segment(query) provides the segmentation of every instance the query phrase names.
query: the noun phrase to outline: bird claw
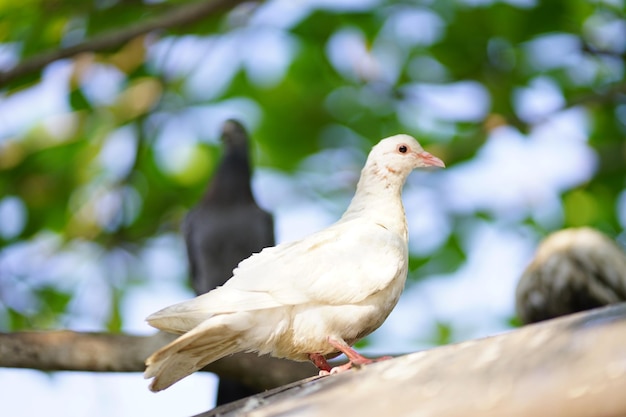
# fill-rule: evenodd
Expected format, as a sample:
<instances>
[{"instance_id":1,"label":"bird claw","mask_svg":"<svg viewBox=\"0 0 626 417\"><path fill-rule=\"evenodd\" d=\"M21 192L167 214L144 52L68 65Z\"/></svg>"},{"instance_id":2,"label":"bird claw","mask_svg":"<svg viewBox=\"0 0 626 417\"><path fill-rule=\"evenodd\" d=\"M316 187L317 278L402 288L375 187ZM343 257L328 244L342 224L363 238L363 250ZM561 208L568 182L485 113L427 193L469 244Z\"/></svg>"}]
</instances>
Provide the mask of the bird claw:
<instances>
[{"instance_id":1,"label":"bird claw","mask_svg":"<svg viewBox=\"0 0 626 417\"><path fill-rule=\"evenodd\" d=\"M349 370L353 368L353 367L360 368L365 365L376 362L392 359L391 355L378 358L374 359L363 360L356 362L349 362L345 364L331 368L330 371L326 370L320 370L318 376L325 376L332 375L344 372Z\"/></svg>"},{"instance_id":2,"label":"bird claw","mask_svg":"<svg viewBox=\"0 0 626 417\"><path fill-rule=\"evenodd\" d=\"M385 360L391 359L391 356L386 356L374 359L367 358L359 354L343 341L338 341L328 336L328 342L334 347L345 354L348 358L349 362L345 364L331 368L323 355L315 353L308 355L310 360L320 369L319 376L327 376L343 372L349 370L353 367L361 368L361 366Z\"/></svg>"},{"instance_id":3,"label":"bird claw","mask_svg":"<svg viewBox=\"0 0 626 417\"><path fill-rule=\"evenodd\" d=\"M331 371L325 370L320 370L319 372L319 376L325 376L332 375L344 372L352 368L353 364L350 362L347 363L339 366L333 367L329 370Z\"/></svg>"}]
</instances>

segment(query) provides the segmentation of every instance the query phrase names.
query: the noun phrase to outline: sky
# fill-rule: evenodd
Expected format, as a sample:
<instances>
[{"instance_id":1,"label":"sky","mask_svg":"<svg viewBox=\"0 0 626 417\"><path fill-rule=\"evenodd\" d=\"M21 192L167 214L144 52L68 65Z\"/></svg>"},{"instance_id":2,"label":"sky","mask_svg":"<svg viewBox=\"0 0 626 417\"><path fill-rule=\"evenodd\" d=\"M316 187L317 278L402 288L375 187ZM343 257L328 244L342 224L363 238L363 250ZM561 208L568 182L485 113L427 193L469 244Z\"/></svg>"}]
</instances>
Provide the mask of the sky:
<instances>
[{"instance_id":1,"label":"sky","mask_svg":"<svg viewBox=\"0 0 626 417\"><path fill-rule=\"evenodd\" d=\"M513 104L523 121L541 121L526 135L506 125L492 130L476 157L442 170L412 173L402 194L408 217L411 250L418 254L430 253L444 243L452 229L448 215L482 211L492 214L496 222L473 222L461 243L468 259L456 272L443 276L433 276L409 286L385 324L373 334L365 353L402 353L430 347L436 322L453 324L455 339L464 340L506 331L506 319L513 315L515 286L539 239L533 230L510 226L528 216L549 230L564 222L559 194L590 179L597 169L597 155L587 142L589 126L585 110L575 107L560 111L564 98L549 79L539 77L517 93ZM50 373L2 368L0 372L0 388L3 414L14 416L46 415L52 417L151 415L155 416L188 416L205 411L213 405L215 377L207 373L194 374L164 392L152 394L140 374L95 374L71 372ZM297 45L284 32L316 7L353 8L369 7L377 1L301 1L297 8L289 1L270 2L256 14L251 28L218 38L165 38L150 49L151 63L172 74L186 73L200 64L204 70L193 73L184 87L205 99L220 96L238 66L246 67L257 84L266 86L281 80ZM349 202L354 182L367 155L346 147L336 147L308 157L293 177L267 168L255 170L253 190L259 204L274 214L277 242L287 242L315 232L337 220ZM80 242L51 261L41 256L57 246L54 236L43 234L33 242L0 255L0 263L65 273L79 289L70 309L75 313L67 325L76 330L98 330L107 309L97 307L94 287L106 291L106 272L86 260L98 258L98 250L87 242ZM140 335L153 332L143 318L164 306L193 297L181 283L186 275L183 244L178 234L165 234L155 238L139 256L149 282L129 292L123 301L124 331ZM326 51L337 71L350 79L354 61L365 62L365 68L391 80L398 75L398 56L391 55L385 43L394 39L408 47L433 44L442 34L442 23L435 14L423 11L410 18L421 22L422 31L411 31L406 16L399 14L389 19L380 40L367 52L361 34L348 29L332 36ZM443 117L453 121L481 121L490 110L490 96L478 82L436 83L441 71L434 62L420 62L421 67L433 69L427 81L405 86L409 96L420 97L420 114L410 100L398 112L405 125L431 129L436 136ZM174 172L187 162L199 129L205 137L216 137L224 119L235 116L245 121L252 131L264 115L254 102L239 97L202 109L195 109L164 124L155 144L159 166ZM8 98L0 96L0 114L10 107L12 118L0 118L0 141L40 123L60 136L71 127L63 86L69 74L71 64L62 61L48 66L40 85ZM526 45L535 66L549 68L576 59L571 50L571 37L554 35ZM110 67L95 66L84 87L94 101L102 104L112 101L121 87L122 77ZM132 148L133 130L119 129L100 158L113 177L124 175L131 162L123 157ZM19 201L0 198L0 233L11 235L23 220ZM315 190L331 183L340 193L335 202L320 201ZM580 65L576 76L586 79L593 70ZM10 51L0 50L0 63L10 61ZM626 213L625 196L616 209ZM101 203L114 204L115 196L107 196ZM545 55L546 43L556 54ZM268 53L258 57L259 44ZM215 64L232 62L232 69ZM241 45L250 45L247 50L236 49ZM54 279L53 273L40 279ZM626 214L620 220L626 227ZM616 34L608 30L607 39Z\"/></svg>"}]
</instances>

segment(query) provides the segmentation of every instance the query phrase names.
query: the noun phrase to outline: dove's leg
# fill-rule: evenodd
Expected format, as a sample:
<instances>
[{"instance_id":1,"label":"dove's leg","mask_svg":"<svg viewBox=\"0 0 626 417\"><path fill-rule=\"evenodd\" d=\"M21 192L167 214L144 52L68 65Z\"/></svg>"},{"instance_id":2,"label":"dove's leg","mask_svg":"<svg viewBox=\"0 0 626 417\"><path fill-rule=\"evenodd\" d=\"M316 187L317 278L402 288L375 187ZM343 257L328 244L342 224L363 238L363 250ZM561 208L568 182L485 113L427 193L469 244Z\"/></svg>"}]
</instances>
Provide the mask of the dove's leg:
<instances>
[{"instance_id":1,"label":"dove's leg","mask_svg":"<svg viewBox=\"0 0 626 417\"><path fill-rule=\"evenodd\" d=\"M328 342L335 348L344 353L349 360L353 365L363 365L368 364L374 362L374 360L365 357L361 355L346 343L342 340L338 340L328 337Z\"/></svg>"},{"instance_id":2,"label":"dove's leg","mask_svg":"<svg viewBox=\"0 0 626 417\"><path fill-rule=\"evenodd\" d=\"M392 357L387 356L376 359L370 359L365 357L361 355L349 346L345 341L341 340L333 339L332 337L328 337L328 342L334 347L346 355L349 360L349 362L343 365L338 366L331 369L329 373L337 373L345 371L350 369L354 365L364 365L379 361L384 360L390 359ZM320 371L320 376L322 373Z\"/></svg>"},{"instance_id":3,"label":"dove's leg","mask_svg":"<svg viewBox=\"0 0 626 417\"><path fill-rule=\"evenodd\" d=\"M330 372L332 368L331 367L328 363L323 355L317 353L313 353L308 355L310 360L312 361L314 365L319 368L321 372Z\"/></svg>"},{"instance_id":4,"label":"dove's leg","mask_svg":"<svg viewBox=\"0 0 626 417\"><path fill-rule=\"evenodd\" d=\"M308 354L309 359L320 369L319 375L322 376L338 373L349 370L354 365L360 366L383 360L389 359L392 357L387 356L376 359L370 359L361 355L353 349L344 341L340 339L338 340L328 336L327 340L333 347L345 354L348 358L349 362L345 364L331 368L323 355L316 353Z\"/></svg>"}]
</instances>

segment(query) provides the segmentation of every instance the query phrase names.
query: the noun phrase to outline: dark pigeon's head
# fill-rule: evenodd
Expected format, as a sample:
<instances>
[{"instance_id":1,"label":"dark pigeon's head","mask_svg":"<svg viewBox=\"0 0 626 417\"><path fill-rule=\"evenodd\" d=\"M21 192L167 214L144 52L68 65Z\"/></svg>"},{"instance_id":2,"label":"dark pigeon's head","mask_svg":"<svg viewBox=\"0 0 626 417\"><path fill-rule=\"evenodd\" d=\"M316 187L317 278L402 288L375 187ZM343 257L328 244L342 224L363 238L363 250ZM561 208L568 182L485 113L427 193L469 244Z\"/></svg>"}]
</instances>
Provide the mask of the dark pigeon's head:
<instances>
[{"instance_id":1,"label":"dark pigeon's head","mask_svg":"<svg viewBox=\"0 0 626 417\"><path fill-rule=\"evenodd\" d=\"M222 128L222 135L221 139L227 149L246 150L248 146L248 136L246 131L243 125L239 121L232 119L228 119L224 124Z\"/></svg>"}]
</instances>

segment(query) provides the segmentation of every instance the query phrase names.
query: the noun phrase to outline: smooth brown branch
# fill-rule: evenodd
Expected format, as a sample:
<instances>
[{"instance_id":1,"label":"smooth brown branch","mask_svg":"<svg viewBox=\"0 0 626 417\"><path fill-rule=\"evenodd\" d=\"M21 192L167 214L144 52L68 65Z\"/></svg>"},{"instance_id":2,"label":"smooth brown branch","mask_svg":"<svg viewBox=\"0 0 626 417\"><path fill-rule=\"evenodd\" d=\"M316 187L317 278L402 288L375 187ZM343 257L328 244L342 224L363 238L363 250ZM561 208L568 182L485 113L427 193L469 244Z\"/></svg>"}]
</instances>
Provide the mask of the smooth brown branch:
<instances>
[{"instance_id":1,"label":"smooth brown branch","mask_svg":"<svg viewBox=\"0 0 626 417\"><path fill-rule=\"evenodd\" d=\"M245 415L250 417L309 416L410 417L419 416L476 417L519 417L536 416L571 417L626 416L626 304L620 304L543 322L495 336L432 349L365 366L355 370L317 379L310 379L279 388L211 410L196 417L232 417Z\"/></svg>"},{"instance_id":2,"label":"smooth brown branch","mask_svg":"<svg viewBox=\"0 0 626 417\"><path fill-rule=\"evenodd\" d=\"M143 372L145 368L144 361L154 351L173 340L176 336L164 333L158 333L153 336L136 336L120 334L86 333L67 331L52 331L48 332L30 332L0 333L0 367L36 369L46 371L130 372ZM203 369L244 383L262 390L273 388L317 374L316 368L312 364L282 360L265 356L260 357L254 354L236 354L216 362Z\"/></svg>"}]
</instances>

